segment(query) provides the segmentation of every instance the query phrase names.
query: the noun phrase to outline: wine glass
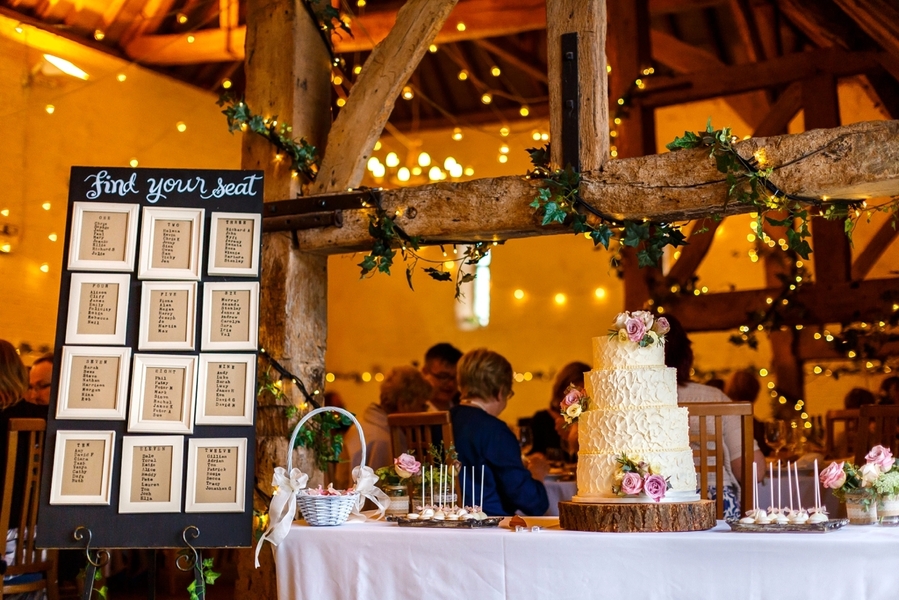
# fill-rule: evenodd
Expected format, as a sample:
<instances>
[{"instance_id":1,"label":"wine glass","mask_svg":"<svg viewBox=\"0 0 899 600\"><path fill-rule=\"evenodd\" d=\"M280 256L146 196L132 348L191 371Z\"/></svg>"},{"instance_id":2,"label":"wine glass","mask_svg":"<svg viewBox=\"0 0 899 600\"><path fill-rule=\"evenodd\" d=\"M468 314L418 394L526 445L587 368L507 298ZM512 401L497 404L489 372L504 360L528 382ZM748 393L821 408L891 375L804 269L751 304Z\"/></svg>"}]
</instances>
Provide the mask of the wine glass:
<instances>
[{"instance_id":1,"label":"wine glass","mask_svg":"<svg viewBox=\"0 0 899 600\"><path fill-rule=\"evenodd\" d=\"M785 421L781 420L770 420L765 422L764 438L766 443L773 451L773 456L777 456L782 448L787 444L787 425Z\"/></svg>"}]
</instances>

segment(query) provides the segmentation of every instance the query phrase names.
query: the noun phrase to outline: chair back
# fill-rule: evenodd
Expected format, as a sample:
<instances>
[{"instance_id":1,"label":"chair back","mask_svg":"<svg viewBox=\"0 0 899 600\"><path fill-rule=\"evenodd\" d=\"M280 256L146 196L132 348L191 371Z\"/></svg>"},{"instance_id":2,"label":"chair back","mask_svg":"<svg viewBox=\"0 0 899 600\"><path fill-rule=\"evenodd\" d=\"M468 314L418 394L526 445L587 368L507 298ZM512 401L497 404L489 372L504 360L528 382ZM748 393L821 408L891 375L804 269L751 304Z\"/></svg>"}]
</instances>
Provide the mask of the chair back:
<instances>
[{"instance_id":1,"label":"chair back","mask_svg":"<svg viewBox=\"0 0 899 600\"><path fill-rule=\"evenodd\" d=\"M716 518L720 520L724 518L724 494L722 488L725 460L723 434L724 417L739 417L741 427L742 473L733 473L739 480L741 491L741 509L746 510L753 505L753 488L752 467L754 450L753 441L753 417L752 404L748 402L730 402L708 403L699 402L678 404L687 408L690 417L699 419L698 433L694 434L691 427L690 440L696 465L701 498L708 499L708 488L709 474L713 473L717 491L716 498Z\"/></svg>"},{"instance_id":2,"label":"chair back","mask_svg":"<svg viewBox=\"0 0 899 600\"><path fill-rule=\"evenodd\" d=\"M879 444L891 450L894 456L898 455L899 445L899 439L896 434L899 430L899 406L885 405L863 405L860 409L856 439L855 454L856 464L861 465L865 463L865 456L873 446Z\"/></svg>"},{"instance_id":3,"label":"chair back","mask_svg":"<svg viewBox=\"0 0 899 600\"><path fill-rule=\"evenodd\" d=\"M856 438L860 413L859 409L828 410L825 415L825 456L830 457L846 457L854 455ZM843 435L838 444L836 437L837 427L840 423L842 427Z\"/></svg>"},{"instance_id":4,"label":"chair back","mask_svg":"<svg viewBox=\"0 0 899 600\"><path fill-rule=\"evenodd\" d=\"M388 424L390 431L392 456L396 457L412 449L417 459L426 462L429 448L433 445L438 445L442 440L444 448L448 449L453 443L453 437L450 417L450 413L446 411L435 412L401 413L388 414Z\"/></svg>"},{"instance_id":5,"label":"chair back","mask_svg":"<svg viewBox=\"0 0 899 600\"><path fill-rule=\"evenodd\" d=\"M43 419L10 419L8 428L7 453L2 500L0 507L0 532L6 532L11 528L18 528L18 534L15 542L13 564L8 565L5 574L7 578L0 589L0 598L9 594L46 590L49 600L58 600L57 575L57 550L40 551L35 546L42 463L44 447L46 423ZM12 516L16 517L15 522L9 522ZM14 507L14 498L18 505Z\"/></svg>"}]
</instances>

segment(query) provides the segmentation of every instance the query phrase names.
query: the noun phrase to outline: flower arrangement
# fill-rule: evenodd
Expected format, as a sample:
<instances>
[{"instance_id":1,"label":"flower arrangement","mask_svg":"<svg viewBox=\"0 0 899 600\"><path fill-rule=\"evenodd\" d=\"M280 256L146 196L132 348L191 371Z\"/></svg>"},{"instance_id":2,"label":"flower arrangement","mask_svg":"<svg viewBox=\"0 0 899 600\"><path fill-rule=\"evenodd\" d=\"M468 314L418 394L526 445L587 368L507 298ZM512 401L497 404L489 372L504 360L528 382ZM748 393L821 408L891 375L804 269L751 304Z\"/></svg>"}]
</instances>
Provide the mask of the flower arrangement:
<instances>
[{"instance_id":1,"label":"flower arrangement","mask_svg":"<svg viewBox=\"0 0 899 600\"><path fill-rule=\"evenodd\" d=\"M671 329L666 317L655 317L650 311L639 311L629 312L625 311L616 316L613 328L608 331L610 339L616 338L623 342L629 341L638 344L641 348L654 344L660 344L664 342L664 335Z\"/></svg>"},{"instance_id":2,"label":"flower arrangement","mask_svg":"<svg viewBox=\"0 0 899 600\"><path fill-rule=\"evenodd\" d=\"M665 495L670 486L668 479L659 474L658 469L643 461L638 457L629 458L627 455L623 454L616 458L618 465L615 474L615 483L612 487L612 492L620 496L631 496L643 493L654 501L659 502Z\"/></svg>"},{"instance_id":3,"label":"flower arrangement","mask_svg":"<svg viewBox=\"0 0 899 600\"><path fill-rule=\"evenodd\" d=\"M567 426L577 421L582 412L588 409L590 400L583 389L578 387L574 384L570 384L561 403L561 411Z\"/></svg>"},{"instance_id":4,"label":"flower arrangement","mask_svg":"<svg viewBox=\"0 0 899 600\"><path fill-rule=\"evenodd\" d=\"M889 449L879 445L873 447L865 457L866 463L860 467L848 462L833 462L820 473L820 481L824 486L832 489L834 494L841 502L845 502L846 493L861 493L863 497L862 502L867 509L875 495L884 496L899 494L899 468Z\"/></svg>"},{"instance_id":5,"label":"flower arrangement","mask_svg":"<svg viewBox=\"0 0 899 600\"><path fill-rule=\"evenodd\" d=\"M405 480L421 472L421 463L415 459L411 454L403 453L399 457L395 458L393 464L379 468L375 472L381 485L402 485Z\"/></svg>"}]
</instances>

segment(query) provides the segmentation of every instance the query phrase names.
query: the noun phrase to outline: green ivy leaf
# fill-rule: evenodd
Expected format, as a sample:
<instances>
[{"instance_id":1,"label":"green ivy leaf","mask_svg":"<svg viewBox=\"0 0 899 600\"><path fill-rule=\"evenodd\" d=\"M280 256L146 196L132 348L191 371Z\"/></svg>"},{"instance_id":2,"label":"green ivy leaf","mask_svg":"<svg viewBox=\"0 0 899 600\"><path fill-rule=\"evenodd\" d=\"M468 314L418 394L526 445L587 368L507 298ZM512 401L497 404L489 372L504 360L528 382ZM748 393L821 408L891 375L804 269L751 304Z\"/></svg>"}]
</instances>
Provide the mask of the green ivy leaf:
<instances>
[{"instance_id":1,"label":"green ivy leaf","mask_svg":"<svg viewBox=\"0 0 899 600\"><path fill-rule=\"evenodd\" d=\"M590 233L591 238L594 242L594 246L602 244L605 249L608 250L612 234L612 230L606 225L602 224Z\"/></svg>"},{"instance_id":2,"label":"green ivy leaf","mask_svg":"<svg viewBox=\"0 0 899 600\"><path fill-rule=\"evenodd\" d=\"M670 151L674 151L683 149L687 149L699 147L702 143L701 138L691 131L685 131L684 136L682 137L677 137L671 142L666 145L666 148Z\"/></svg>"},{"instance_id":3,"label":"green ivy leaf","mask_svg":"<svg viewBox=\"0 0 899 600\"><path fill-rule=\"evenodd\" d=\"M442 271L432 267L428 267L423 269L424 272L433 279L440 281L452 281L452 276L450 272Z\"/></svg>"}]
</instances>

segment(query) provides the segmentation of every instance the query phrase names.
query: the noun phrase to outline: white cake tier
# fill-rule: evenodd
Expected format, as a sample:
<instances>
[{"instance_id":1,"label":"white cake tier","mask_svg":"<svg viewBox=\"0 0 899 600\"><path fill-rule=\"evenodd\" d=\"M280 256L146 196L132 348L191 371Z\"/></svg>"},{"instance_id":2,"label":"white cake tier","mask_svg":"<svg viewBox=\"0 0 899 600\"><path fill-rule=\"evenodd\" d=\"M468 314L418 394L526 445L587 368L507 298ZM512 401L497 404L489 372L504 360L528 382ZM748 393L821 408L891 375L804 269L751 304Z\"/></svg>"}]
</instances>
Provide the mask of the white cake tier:
<instances>
[{"instance_id":1,"label":"white cake tier","mask_svg":"<svg viewBox=\"0 0 899 600\"><path fill-rule=\"evenodd\" d=\"M664 343L655 343L641 348L637 343L628 341L620 341L616 336L611 339L607 336L593 338L593 352L594 368L598 370L611 369L628 369L651 366L664 366Z\"/></svg>"},{"instance_id":2,"label":"white cake tier","mask_svg":"<svg viewBox=\"0 0 899 600\"><path fill-rule=\"evenodd\" d=\"M580 455L601 454L637 454L642 456L644 452L677 451L690 449L688 412L686 408L674 406L656 407L647 408L607 409L590 410L581 414L579 421L578 436Z\"/></svg>"},{"instance_id":3,"label":"white cake tier","mask_svg":"<svg viewBox=\"0 0 899 600\"><path fill-rule=\"evenodd\" d=\"M615 483L614 476L618 468L617 460L618 454L586 454L580 451L577 470L578 494L575 500L585 502L596 502L605 500L634 501L645 501L649 500L638 496L627 500L612 493L612 487ZM691 449L687 448L682 450L657 452L645 451L638 455L641 459L658 468L661 475L670 481L671 487L666 494L667 501L690 501L698 499L695 471Z\"/></svg>"},{"instance_id":4,"label":"white cake tier","mask_svg":"<svg viewBox=\"0 0 899 600\"><path fill-rule=\"evenodd\" d=\"M616 408L656 406L666 406L675 407L677 403L677 392L676 369L663 367L644 367L637 369L593 370L586 374L585 391L591 399L591 410L609 407Z\"/></svg>"}]
</instances>

